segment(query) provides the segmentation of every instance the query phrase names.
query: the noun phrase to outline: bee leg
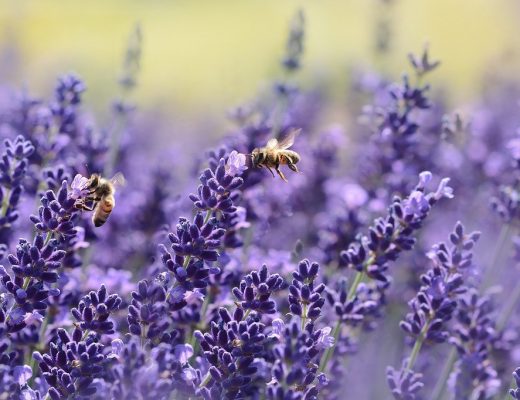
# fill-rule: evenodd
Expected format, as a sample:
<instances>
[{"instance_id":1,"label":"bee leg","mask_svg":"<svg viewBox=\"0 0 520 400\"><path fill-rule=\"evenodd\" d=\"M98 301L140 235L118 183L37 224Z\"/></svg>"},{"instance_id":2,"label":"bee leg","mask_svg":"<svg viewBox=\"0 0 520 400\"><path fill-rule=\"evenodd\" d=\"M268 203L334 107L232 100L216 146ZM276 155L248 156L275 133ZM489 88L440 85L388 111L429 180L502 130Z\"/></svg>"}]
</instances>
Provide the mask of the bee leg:
<instances>
[{"instance_id":1,"label":"bee leg","mask_svg":"<svg viewBox=\"0 0 520 400\"><path fill-rule=\"evenodd\" d=\"M287 165L292 171L296 172L300 172L299 171L295 164L294 164L290 162L289 161Z\"/></svg>"},{"instance_id":2,"label":"bee leg","mask_svg":"<svg viewBox=\"0 0 520 400\"><path fill-rule=\"evenodd\" d=\"M85 204L82 202L77 202L74 204L75 208L85 211L93 211L95 206L89 207Z\"/></svg>"},{"instance_id":3,"label":"bee leg","mask_svg":"<svg viewBox=\"0 0 520 400\"><path fill-rule=\"evenodd\" d=\"M284 180L285 182L289 182L288 181L281 170L280 171L279 167L280 166L276 167L276 171L283 181Z\"/></svg>"},{"instance_id":4,"label":"bee leg","mask_svg":"<svg viewBox=\"0 0 520 400\"><path fill-rule=\"evenodd\" d=\"M270 167L266 166L265 165L266 170L267 168L272 175L274 179L275 175L274 174Z\"/></svg>"}]
</instances>

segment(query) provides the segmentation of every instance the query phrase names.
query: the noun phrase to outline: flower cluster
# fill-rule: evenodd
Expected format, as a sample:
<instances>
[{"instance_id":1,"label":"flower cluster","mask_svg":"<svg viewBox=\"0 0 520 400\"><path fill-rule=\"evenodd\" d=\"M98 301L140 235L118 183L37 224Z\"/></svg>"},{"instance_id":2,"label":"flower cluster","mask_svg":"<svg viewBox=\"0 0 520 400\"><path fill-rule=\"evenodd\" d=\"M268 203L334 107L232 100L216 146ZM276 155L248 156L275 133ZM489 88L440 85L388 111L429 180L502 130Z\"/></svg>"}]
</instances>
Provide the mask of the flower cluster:
<instances>
[{"instance_id":1,"label":"flower cluster","mask_svg":"<svg viewBox=\"0 0 520 400\"><path fill-rule=\"evenodd\" d=\"M472 254L470 253L481 233L477 232L466 234L462 225L459 221L450 235L451 248L444 243L435 246L429 254L432 261L432 267L420 277L422 284L417 294L409 303L411 310L400 324L401 329L408 335L413 338L414 346L410 357L406 359L401 371L396 371L390 366L387 371L387 377L389 385L396 399L408 398L415 398L416 393L421 386L419 376L413 372L413 368L423 344L436 344L445 342L451 336L446 325L452 318L459 302L468 289L464 282L472 265Z\"/></svg>"},{"instance_id":2,"label":"flower cluster","mask_svg":"<svg viewBox=\"0 0 520 400\"><path fill-rule=\"evenodd\" d=\"M28 167L28 159L33 153L35 149L31 142L22 136L17 136L14 141L7 139L4 142L5 150L1 157L0 166L0 241L4 243L8 243L9 237L8 232L11 225L17 220L19 215L17 209L23 189L23 183Z\"/></svg>"}]
</instances>

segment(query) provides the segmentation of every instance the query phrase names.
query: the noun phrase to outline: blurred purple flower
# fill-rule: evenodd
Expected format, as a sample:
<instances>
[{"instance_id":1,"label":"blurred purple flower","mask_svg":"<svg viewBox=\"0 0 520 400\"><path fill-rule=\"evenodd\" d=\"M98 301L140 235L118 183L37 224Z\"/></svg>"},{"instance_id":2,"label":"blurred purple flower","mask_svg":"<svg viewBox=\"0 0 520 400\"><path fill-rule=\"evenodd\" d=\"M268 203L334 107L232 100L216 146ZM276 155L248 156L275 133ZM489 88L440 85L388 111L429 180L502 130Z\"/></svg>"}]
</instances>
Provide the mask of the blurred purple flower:
<instances>
[{"instance_id":1,"label":"blurred purple flower","mask_svg":"<svg viewBox=\"0 0 520 400\"><path fill-rule=\"evenodd\" d=\"M203 301L205 296L200 292L196 290L192 291L186 291L184 294L184 299L188 305L197 304L198 304L202 301Z\"/></svg>"},{"instance_id":2,"label":"blurred purple flower","mask_svg":"<svg viewBox=\"0 0 520 400\"><path fill-rule=\"evenodd\" d=\"M44 318L39 312L35 311L33 311L33 312L25 314L24 321L27 326L32 326L30 325L38 326L41 324Z\"/></svg>"},{"instance_id":3,"label":"blurred purple flower","mask_svg":"<svg viewBox=\"0 0 520 400\"><path fill-rule=\"evenodd\" d=\"M184 345L179 345L175 346L174 351L175 356L179 362L183 365L187 363L189 359L193 356L194 353L193 348L190 344L182 344Z\"/></svg>"},{"instance_id":4,"label":"blurred purple flower","mask_svg":"<svg viewBox=\"0 0 520 400\"><path fill-rule=\"evenodd\" d=\"M31 367L27 365L22 365L24 366L18 366L14 367L13 374L15 381L20 385L25 385L32 376L32 371Z\"/></svg>"},{"instance_id":5,"label":"blurred purple flower","mask_svg":"<svg viewBox=\"0 0 520 400\"><path fill-rule=\"evenodd\" d=\"M325 327L320 330L320 334L317 343L318 348L323 349L333 347L335 341L333 336L330 335L331 331L332 331L331 327Z\"/></svg>"}]
</instances>

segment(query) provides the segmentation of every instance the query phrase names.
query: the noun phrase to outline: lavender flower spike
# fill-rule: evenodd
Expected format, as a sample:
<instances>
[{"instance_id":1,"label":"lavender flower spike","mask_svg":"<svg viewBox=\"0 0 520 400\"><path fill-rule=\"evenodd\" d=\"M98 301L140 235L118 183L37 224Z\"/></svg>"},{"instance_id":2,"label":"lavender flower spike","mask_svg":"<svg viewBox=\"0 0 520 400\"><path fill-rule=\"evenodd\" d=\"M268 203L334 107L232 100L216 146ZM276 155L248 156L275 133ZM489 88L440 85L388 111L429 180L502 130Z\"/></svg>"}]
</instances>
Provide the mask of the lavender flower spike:
<instances>
[{"instance_id":1,"label":"lavender flower spike","mask_svg":"<svg viewBox=\"0 0 520 400\"><path fill-rule=\"evenodd\" d=\"M513 399L518 400L520 400L520 368L516 368L513 374L513 375L517 388L515 389L510 389L509 392Z\"/></svg>"}]
</instances>

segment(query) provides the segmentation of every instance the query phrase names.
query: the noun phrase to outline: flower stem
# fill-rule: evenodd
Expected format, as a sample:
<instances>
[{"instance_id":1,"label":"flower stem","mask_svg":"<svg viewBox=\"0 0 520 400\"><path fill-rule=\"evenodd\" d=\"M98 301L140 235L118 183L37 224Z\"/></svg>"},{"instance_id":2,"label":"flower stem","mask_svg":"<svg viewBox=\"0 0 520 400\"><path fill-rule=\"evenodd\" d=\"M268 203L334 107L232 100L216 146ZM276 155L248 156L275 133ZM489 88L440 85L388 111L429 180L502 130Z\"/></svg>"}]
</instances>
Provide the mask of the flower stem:
<instances>
[{"instance_id":1,"label":"flower stem","mask_svg":"<svg viewBox=\"0 0 520 400\"><path fill-rule=\"evenodd\" d=\"M429 328L431 322L431 318L429 318L426 322L416 340L410 356L406 367L408 370L412 370L413 366L414 366L423 344L426 337L426 334Z\"/></svg>"},{"instance_id":2,"label":"flower stem","mask_svg":"<svg viewBox=\"0 0 520 400\"><path fill-rule=\"evenodd\" d=\"M211 375L208 371L204 378L200 385L199 384L199 388L201 388L207 385L209 382L211 378Z\"/></svg>"},{"instance_id":3,"label":"flower stem","mask_svg":"<svg viewBox=\"0 0 520 400\"><path fill-rule=\"evenodd\" d=\"M206 211L206 214L203 222L204 226L209 220L212 214L212 210L210 209Z\"/></svg>"},{"instance_id":4,"label":"flower stem","mask_svg":"<svg viewBox=\"0 0 520 400\"><path fill-rule=\"evenodd\" d=\"M504 224L501 229L497 240L496 245L491 258L483 273L483 278L481 284L481 288L485 289L493 283L492 279L498 275L500 271L499 270L498 265L506 243L511 231L511 224Z\"/></svg>"},{"instance_id":5,"label":"flower stem","mask_svg":"<svg viewBox=\"0 0 520 400\"><path fill-rule=\"evenodd\" d=\"M505 394L503 398L503 400L510 400L512 398L509 393L509 389L515 389L515 381L514 376L511 380L510 384L509 384Z\"/></svg>"},{"instance_id":6,"label":"flower stem","mask_svg":"<svg viewBox=\"0 0 520 400\"><path fill-rule=\"evenodd\" d=\"M301 327L302 331L304 330L307 318L307 304L305 303L304 302L303 306L301 322Z\"/></svg>"},{"instance_id":7,"label":"flower stem","mask_svg":"<svg viewBox=\"0 0 520 400\"><path fill-rule=\"evenodd\" d=\"M444 365L441 375L436 384L434 388L433 393L430 400L440 400L444 393L447 381L452 370L454 364L457 358L457 352L456 348L452 348L450 352L449 356Z\"/></svg>"},{"instance_id":8,"label":"flower stem","mask_svg":"<svg viewBox=\"0 0 520 400\"><path fill-rule=\"evenodd\" d=\"M357 273L348 293L347 300L348 301L352 300L355 296L359 285L361 283L365 276L365 272L357 272Z\"/></svg>"},{"instance_id":9,"label":"flower stem","mask_svg":"<svg viewBox=\"0 0 520 400\"><path fill-rule=\"evenodd\" d=\"M517 283L513 291L513 293L508 296L508 299L504 307L498 315L496 324L496 328L498 332L502 331L505 327L520 299L520 283Z\"/></svg>"},{"instance_id":10,"label":"flower stem","mask_svg":"<svg viewBox=\"0 0 520 400\"><path fill-rule=\"evenodd\" d=\"M2 204L1 214L4 218L6 216L9 204L10 189L8 187L4 195L4 198Z\"/></svg>"},{"instance_id":11,"label":"flower stem","mask_svg":"<svg viewBox=\"0 0 520 400\"><path fill-rule=\"evenodd\" d=\"M48 244L51 239L53 235L53 232L51 231L49 231L46 236L44 243L44 246Z\"/></svg>"}]
</instances>

